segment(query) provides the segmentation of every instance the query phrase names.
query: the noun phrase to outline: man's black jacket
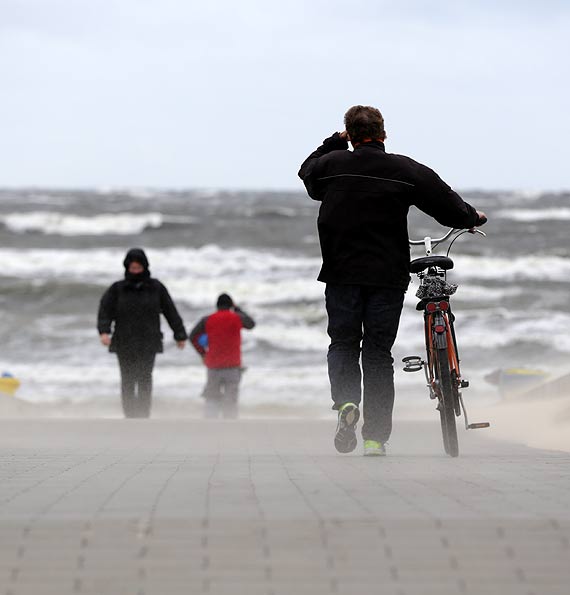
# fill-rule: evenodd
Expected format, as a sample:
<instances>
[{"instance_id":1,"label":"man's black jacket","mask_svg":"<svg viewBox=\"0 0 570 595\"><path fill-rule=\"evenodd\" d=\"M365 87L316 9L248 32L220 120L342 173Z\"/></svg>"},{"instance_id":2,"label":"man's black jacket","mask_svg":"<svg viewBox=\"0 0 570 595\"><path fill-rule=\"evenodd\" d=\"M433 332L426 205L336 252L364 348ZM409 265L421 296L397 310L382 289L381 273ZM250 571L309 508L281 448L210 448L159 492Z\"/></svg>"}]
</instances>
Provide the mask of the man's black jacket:
<instances>
[{"instance_id":1,"label":"man's black jacket","mask_svg":"<svg viewBox=\"0 0 570 595\"><path fill-rule=\"evenodd\" d=\"M101 300L98 315L98 333L113 333L110 352L129 353L149 352L156 353L164 351L160 326L160 314L163 314L174 333L174 340L179 341L187 340L187 336L183 322L165 286L156 279L148 277L140 280L125 279L115 283L106 291Z\"/></svg>"},{"instance_id":2,"label":"man's black jacket","mask_svg":"<svg viewBox=\"0 0 570 595\"><path fill-rule=\"evenodd\" d=\"M478 216L475 209L467 203L429 168L405 156L386 153L383 142L368 142L357 145L353 152L348 151L348 143L336 132L305 160L299 172L311 198L321 202L318 219L318 227L323 263L318 279L326 283L368 285L406 289L409 283L409 271L410 253L408 241L407 216L410 205L414 205L445 226L457 228L471 228L477 224Z\"/></svg>"}]
</instances>

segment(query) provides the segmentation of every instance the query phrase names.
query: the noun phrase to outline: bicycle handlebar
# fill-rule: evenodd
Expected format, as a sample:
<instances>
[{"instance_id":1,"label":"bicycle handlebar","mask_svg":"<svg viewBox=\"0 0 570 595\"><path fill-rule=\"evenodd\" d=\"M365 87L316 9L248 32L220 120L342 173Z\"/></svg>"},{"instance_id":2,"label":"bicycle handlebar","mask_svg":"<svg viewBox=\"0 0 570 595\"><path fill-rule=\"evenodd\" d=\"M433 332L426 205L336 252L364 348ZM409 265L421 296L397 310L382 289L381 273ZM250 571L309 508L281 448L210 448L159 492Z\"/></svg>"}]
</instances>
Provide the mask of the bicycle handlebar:
<instances>
[{"instance_id":1,"label":"bicycle handlebar","mask_svg":"<svg viewBox=\"0 0 570 595\"><path fill-rule=\"evenodd\" d=\"M427 236L422 240L409 240L409 244L412 246L417 245L423 245L426 251L426 255L431 255L433 249L437 247L441 243L448 239L451 235L456 234L449 246L448 255L450 250L456 239L465 233L469 232L474 234L476 233L486 237L486 233L474 227L473 229L450 229L442 238L432 238ZM486 222L486 217L485 219L482 223Z\"/></svg>"},{"instance_id":2,"label":"bicycle handlebar","mask_svg":"<svg viewBox=\"0 0 570 595\"><path fill-rule=\"evenodd\" d=\"M432 245L433 244L437 244L442 242L449 238L454 232L459 230L454 229L450 229L443 237L439 238L431 238ZM425 238L421 240L410 240L409 238L409 244L412 245L424 245L425 243Z\"/></svg>"}]
</instances>

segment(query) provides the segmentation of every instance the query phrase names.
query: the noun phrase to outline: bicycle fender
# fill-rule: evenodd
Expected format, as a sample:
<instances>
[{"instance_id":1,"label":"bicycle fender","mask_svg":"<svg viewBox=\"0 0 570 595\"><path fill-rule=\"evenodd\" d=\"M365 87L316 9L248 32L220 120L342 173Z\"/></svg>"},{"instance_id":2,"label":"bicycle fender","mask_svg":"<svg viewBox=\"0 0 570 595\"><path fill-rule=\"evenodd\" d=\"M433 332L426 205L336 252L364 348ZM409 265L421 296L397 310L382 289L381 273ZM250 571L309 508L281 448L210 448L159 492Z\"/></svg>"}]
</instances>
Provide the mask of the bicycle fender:
<instances>
[{"instance_id":1,"label":"bicycle fender","mask_svg":"<svg viewBox=\"0 0 570 595\"><path fill-rule=\"evenodd\" d=\"M442 349L447 348L447 340L446 333L440 333L434 332L434 346L438 349Z\"/></svg>"},{"instance_id":2,"label":"bicycle fender","mask_svg":"<svg viewBox=\"0 0 570 595\"><path fill-rule=\"evenodd\" d=\"M433 336L434 346L439 349L447 348L447 329L445 321L440 312L434 317L433 324Z\"/></svg>"}]
</instances>

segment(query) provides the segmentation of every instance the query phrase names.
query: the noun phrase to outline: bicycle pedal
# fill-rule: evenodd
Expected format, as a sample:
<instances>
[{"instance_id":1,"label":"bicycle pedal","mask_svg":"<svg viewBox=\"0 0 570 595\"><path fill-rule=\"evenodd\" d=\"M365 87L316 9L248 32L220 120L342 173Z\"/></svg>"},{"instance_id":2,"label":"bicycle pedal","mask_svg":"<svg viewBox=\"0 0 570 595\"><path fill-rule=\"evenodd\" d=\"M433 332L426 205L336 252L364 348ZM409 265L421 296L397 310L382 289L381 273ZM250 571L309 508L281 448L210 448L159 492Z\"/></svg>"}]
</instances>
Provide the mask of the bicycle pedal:
<instances>
[{"instance_id":1,"label":"bicycle pedal","mask_svg":"<svg viewBox=\"0 0 570 595\"><path fill-rule=\"evenodd\" d=\"M416 372L422 370L424 363L421 357L417 356L407 356L402 359L402 362L405 364L403 368L404 372Z\"/></svg>"},{"instance_id":2,"label":"bicycle pedal","mask_svg":"<svg viewBox=\"0 0 570 595\"><path fill-rule=\"evenodd\" d=\"M467 380L461 380L460 387L463 388L468 388L470 385L469 381Z\"/></svg>"},{"instance_id":3,"label":"bicycle pedal","mask_svg":"<svg viewBox=\"0 0 570 595\"><path fill-rule=\"evenodd\" d=\"M474 423L468 424L467 429L482 429L491 427L489 422L481 422L479 423Z\"/></svg>"}]
</instances>

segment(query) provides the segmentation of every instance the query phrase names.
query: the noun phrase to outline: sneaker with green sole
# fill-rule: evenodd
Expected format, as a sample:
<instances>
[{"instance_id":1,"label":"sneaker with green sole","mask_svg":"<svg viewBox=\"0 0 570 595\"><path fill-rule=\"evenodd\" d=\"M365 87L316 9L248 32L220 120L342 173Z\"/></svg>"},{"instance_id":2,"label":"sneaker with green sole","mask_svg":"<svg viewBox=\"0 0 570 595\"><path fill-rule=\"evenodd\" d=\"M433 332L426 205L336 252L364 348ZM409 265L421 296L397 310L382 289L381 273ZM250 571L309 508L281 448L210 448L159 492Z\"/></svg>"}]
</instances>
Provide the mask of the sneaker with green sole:
<instances>
[{"instance_id":1,"label":"sneaker with green sole","mask_svg":"<svg viewBox=\"0 0 570 595\"><path fill-rule=\"evenodd\" d=\"M364 440L364 456L386 456L386 451L385 446L380 442L373 440Z\"/></svg>"},{"instance_id":2,"label":"sneaker with green sole","mask_svg":"<svg viewBox=\"0 0 570 595\"><path fill-rule=\"evenodd\" d=\"M351 452L356 448L357 440L355 431L357 423L360 417L360 413L357 405L353 403L345 403L339 408L338 417L338 422L334 440L336 450L341 453L347 453Z\"/></svg>"}]
</instances>

